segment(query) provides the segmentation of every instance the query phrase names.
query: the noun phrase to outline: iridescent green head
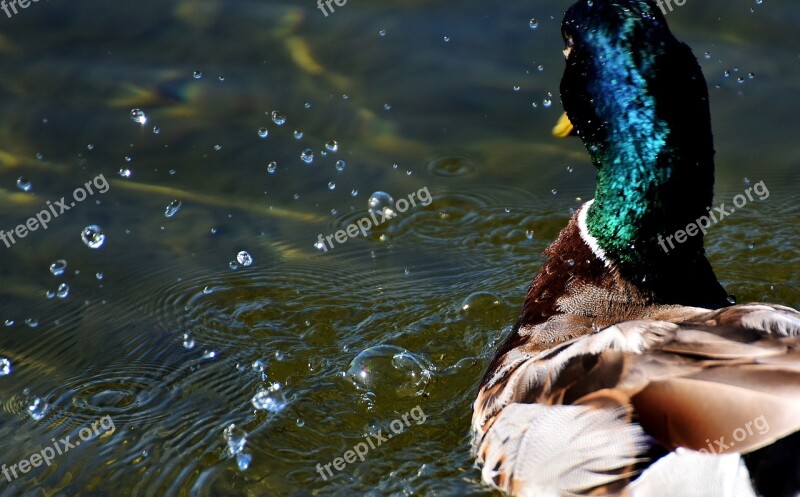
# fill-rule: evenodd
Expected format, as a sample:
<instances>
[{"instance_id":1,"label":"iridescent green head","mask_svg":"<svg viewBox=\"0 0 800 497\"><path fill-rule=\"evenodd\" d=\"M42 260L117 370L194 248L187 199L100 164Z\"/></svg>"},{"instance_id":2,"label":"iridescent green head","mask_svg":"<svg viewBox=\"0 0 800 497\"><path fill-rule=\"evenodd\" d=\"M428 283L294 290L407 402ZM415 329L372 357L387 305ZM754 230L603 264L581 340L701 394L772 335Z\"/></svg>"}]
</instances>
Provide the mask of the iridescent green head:
<instances>
[{"instance_id":1,"label":"iridescent green head","mask_svg":"<svg viewBox=\"0 0 800 497\"><path fill-rule=\"evenodd\" d=\"M565 42L566 67L561 84L561 97L565 110L599 171L595 201L587 215L587 226L601 248L623 268L634 274L648 274L647 266L676 257L695 257L702 254L702 235L694 237L667 254L659 245L658 238L673 234L706 213L712 201L714 176L713 145L706 83L696 59L689 48L672 35L660 10L653 0L580 0L567 11L561 28Z\"/></svg>"}]
</instances>

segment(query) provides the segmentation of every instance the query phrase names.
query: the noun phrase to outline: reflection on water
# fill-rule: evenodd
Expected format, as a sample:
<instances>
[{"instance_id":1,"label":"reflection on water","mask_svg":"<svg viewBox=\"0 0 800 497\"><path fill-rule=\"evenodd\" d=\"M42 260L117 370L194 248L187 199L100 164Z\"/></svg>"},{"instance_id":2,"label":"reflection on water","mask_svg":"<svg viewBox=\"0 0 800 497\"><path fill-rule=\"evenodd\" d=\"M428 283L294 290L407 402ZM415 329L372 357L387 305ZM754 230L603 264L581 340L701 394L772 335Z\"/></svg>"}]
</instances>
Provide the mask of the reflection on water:
<instances>
[{"instance_id":1,"label":"reflection on water","mask_svg":"<svg viewBox=\"0 0 800 497\"><path fill-rule=\"evenodd\" d=\"M326 17L310 2L179 0L110 6L95 0L78 3L38 2L0 24L0 228L7 232L102 173L109 186L7 248L0 244L0 428L1 464L15 467L19 477L0 477L0 495L487 495L469 456L468 431L471 402L491 351L513 322L542 251L578 205L592 196L594 173L577 140L556 141L548 135L559 114L558 85L562 63L558 21L569 2L460 2L349 2ZM798 231L796 116L800 70L795 26L800 10L789 5L743 5L716 0L687 4L668 15L677 33L694 47L709 79L718 153L718 199L731 199L748 181L768 184L770 200L750 205L710 230L708 250L722 280L740 301L769 300L800 307ZM428 419L370 451L367 457L324 480L316 471L417 405ZM316 247L318 234L333 234L370 215L381 212L425 187L432 199L325 250ZM38 467L18 463L67 437L80 443ZM105 418L115 427L85 440L80 433Z\"/></svg>"}]
</instances>

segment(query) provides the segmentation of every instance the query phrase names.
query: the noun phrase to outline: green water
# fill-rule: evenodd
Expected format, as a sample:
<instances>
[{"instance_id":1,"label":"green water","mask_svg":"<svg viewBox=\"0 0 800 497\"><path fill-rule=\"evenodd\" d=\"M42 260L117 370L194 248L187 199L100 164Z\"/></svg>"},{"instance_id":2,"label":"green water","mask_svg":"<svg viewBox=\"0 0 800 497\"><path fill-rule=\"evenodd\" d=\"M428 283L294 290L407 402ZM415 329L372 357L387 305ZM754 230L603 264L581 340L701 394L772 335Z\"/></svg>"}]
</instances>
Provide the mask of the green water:
<instances>
[{"instance_id":1,"label":"green water","mask_svg":"<svg viewBox=\"0 0 800 497\"><path fill-rule=\"evenodd\" d=\"M0 229L8 231L102 173L109 185L9 247L0 243L0 356L11 361L11 374L0 377L0 465L12 466L68 436L80 442L81 429L96 423L98 434L10 482L0 474L0 496L488 495L469 454L469 422L475 391L493 350L517 317L526 287L543 259L539 256L581 201L592 197L595 176L579 141L550 138L550 129L559 116L558 85L563 64L558 23L569 2L349 1L325 17L312 2L196 1L82 2L34 2L10 18L0 11ZM800 100L800 9L789 2L690 1L667 15L675 33L695 49L709 81L717 151L717 202L729 202L750 185L764 180L770 197L751 203L709 230L708 251L722 283L740 301L766 300L800 307L798 104ZM368 216L368 198L381 190L400 200L426 187L433 199L325 252L314 247L316 241ZM324 480L318 471L381 429L384 437L405 413L402 431ZM402 348L409 354L375 356L367 360L367 388L358 389L344 373L360 352L383 344ZM252 459L243 472L229 455L224 430L232 423L247 433L243 452ZM258 390L279 382L278 409L256 410L251 402ZM81 229L98 224L107 238L99 249L91 249L81 241ZM240 250L251 254L253 265L230 269ZM68 262L64 275L53 276L49 265L60 258ZM130 119L131 108L141 108L148 118L144 126ZM48 298L62 283L69 286L68 296ZM174 199L182 206L171 218L163 213ZM32 183L30 194L16 187L20 176ZM310 165L299 159L305 148L315 153ZM287 118L282 127L272 122L272 110ZM329 140L337 141L337 151L321 154Z\"/></svg>"}]
</instances>

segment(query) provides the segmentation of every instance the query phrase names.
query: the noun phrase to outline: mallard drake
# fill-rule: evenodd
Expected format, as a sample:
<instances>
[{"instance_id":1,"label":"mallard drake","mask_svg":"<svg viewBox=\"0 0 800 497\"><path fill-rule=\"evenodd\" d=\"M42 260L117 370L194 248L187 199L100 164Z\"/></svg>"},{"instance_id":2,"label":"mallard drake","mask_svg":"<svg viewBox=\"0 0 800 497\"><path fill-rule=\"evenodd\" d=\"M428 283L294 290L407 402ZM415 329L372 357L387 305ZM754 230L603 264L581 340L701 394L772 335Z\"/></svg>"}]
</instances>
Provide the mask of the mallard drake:
<instances>
[{"instance_id":1,"label":"mallard drake","mask_svg":"<svg viewBox=\"0 0 800 497\"><path fill-rule=\"evenodd\" d=\"M667 252L658 244L659 237L675 233L708 213L713 199L714 155L707 88L702 72L689 47L675 39L653 0L580 0L567 11L562 25L566 62L560 94L569 122L561 122L554 132L568 136L572 129L582 140L598 173L596 197L582 205L546 252L547 260L530 285L519 320L489 365L474 405L472 428L475 455L485 482L512 495L544 497L570 495L695 496L800 496L800 312L774 304L732 305L705 255L702 232Z\"/></svg>"}]
</instances>

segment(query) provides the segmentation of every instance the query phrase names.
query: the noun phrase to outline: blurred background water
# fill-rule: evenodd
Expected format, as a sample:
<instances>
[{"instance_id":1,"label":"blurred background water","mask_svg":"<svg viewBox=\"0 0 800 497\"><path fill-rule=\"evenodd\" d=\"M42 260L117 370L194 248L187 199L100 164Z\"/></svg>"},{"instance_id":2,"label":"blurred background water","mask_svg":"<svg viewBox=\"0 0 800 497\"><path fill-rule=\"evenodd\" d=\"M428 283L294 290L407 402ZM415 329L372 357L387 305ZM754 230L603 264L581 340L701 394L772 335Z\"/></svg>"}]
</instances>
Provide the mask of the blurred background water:
<instances>
[{"instance_id":1,"label":"blurred background water","mask_svg":"<svg viewBox=\"0 0 800 497\"><path fill-rule=\"evenodd\" d=\"M312 1L178 0L119 2L49 0L31 4L10 17L0 11L0 228L7 232L100 174L109 186L0 252L0 464L11 466L65 437L81 442L81 429L105 419L114 426L17 478L0 477L0 496L487 495L468 451L471 402L490 355L517 317L527 285L542 261L541 253L581 201L592 197L595 174L578 139L555 140L549 132L561 112L557 90L563 66L559 23L569 1L350 1L324 16ZM738 301L766 300L800 307L798 106L800 97L800 7L788 1L690 0L667 15L673 31L697 53L709 83L717 150L717 202L728 202L749 185L763 180L771 193L712 227L706 245L720 279ZM366 215L371 194L383 191L398 199L427 187L431 205L419 205L361 236L324 251L314 244ZM332 476L317 471L374 432L390 433L391 423L417 406L426 416ZM94 250L82 241L82 229L95 224L106 238Z\"/></svg>"}]
</instances>

